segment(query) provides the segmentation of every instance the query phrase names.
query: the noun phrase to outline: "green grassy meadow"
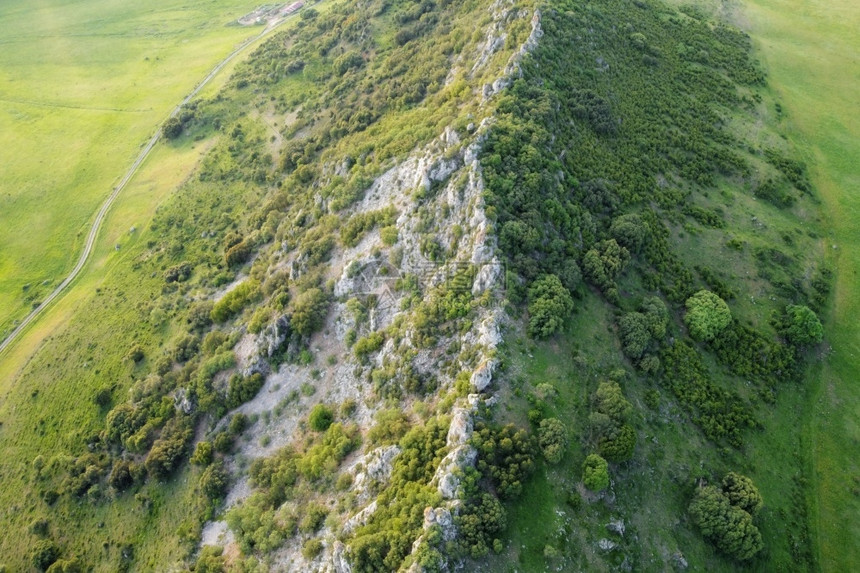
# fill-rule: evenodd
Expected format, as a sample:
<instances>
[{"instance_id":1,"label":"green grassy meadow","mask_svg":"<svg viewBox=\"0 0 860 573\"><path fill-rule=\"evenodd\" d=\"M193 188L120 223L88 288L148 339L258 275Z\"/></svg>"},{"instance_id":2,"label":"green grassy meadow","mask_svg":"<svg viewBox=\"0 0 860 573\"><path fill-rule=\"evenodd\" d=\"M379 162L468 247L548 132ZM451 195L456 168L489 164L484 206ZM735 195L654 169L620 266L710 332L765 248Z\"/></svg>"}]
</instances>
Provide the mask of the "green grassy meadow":
<instances>
[{"instance_id":1,"label":"green grassy meadow","mask_svg":"<svg viewBox=\"0 0 860 573\"><path fill-rule=\"evenodd\" d=\"M860 90L860 9L853 0L747 0L740 15L751 34L769 71L771 85L787 110L789 135L807 153L815 183L829 216L826 247L836 272L835 293L825 334L832 350L825 361L817 363L810 374L810 402L805 411L805 446L812 449L814 499L820 564L825 571L855 571L860 563L860 448L860 387L857 382L857 367L860 356L860 329L856 326L860 310L860 290L857 273L860 262L860 169L860 118L857 113Z\"/></svg>"},{"instance_id":2,"label":"green grassy meadow","mask_svg":"<svg viewBox=\"0 0 860 573\"><path fill-rule=\"evenodd\" d=\"M0 199L0 336L6 336L15 320L22 318L32 306L55 287L76 261L94 213L139 152L141 146L171 110L225 55L260 29L226 25L256 6L247 0L211 0L190 5L176 0L130 3L117 0L100 0L85 3L54 0L36 3L13 0L0 6Z\"/></svg>"}]
</instances>

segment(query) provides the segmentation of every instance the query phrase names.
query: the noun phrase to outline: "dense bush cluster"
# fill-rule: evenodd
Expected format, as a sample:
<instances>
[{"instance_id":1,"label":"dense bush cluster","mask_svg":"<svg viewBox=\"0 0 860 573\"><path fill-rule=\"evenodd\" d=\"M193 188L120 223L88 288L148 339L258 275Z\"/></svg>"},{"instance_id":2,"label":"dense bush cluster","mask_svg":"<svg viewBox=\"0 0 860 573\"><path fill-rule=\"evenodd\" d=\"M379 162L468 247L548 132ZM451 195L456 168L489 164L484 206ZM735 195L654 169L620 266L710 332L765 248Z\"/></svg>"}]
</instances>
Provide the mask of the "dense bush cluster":
<instances>
[{"instance_id":1,"label":"dense bush cluster","mask_svg":"<svg viewBox=\"0 0 860 573\"><path fill-rule=\"evenodd\" d=\"M632 411L632 405L623 395L620 385L614 381L600 383L592 398L592 411L589 417L589 424L591 428L592 439L602 457L612 462L622 462L628 460L632 456L636 442L636 434L629 422Z\"/></svg>"},{"instance_id":2,"label":"dense bush cluster","mask_svg":"<svg viewBox=\"0 0 860 573\"><path fill-rule=\"evenodd\" d=\"M762 194L772 185L767 199L782 208L790 208L798 194L810 191L804 167L784 149L763 148L732 128L726 118L749 113L765 80L751 56L749 37L737 30L711 21L695 10L676 11L653 3L607 0L585 8L567 1L542 16L545 37L523 64L522 76L498 100L497 120L480 155L488 193L488 214L496 219L500 246L508 261L511 300L518 303L528 291L529 335L540 338L556 331L566 313L566 305L538 304L531 285L544 291L551 275L576 296L580 277L592 284L617 311L617 331L624 353L642 373L660 378L710 438L740 445L743 428L755 425L751 409L737 394L713 381L696 349L676 334L676 318L682 317L688 332L737 376L760 381L772 389L780 381L796 378L800 364L794 347L821 340L815 321L795 304L774 326L789 345L782 344L766 327L753 328L734 319L725 300L735 297L738 289L727 278L730 273L687 263L689 255L676 248L683 231L723 233L729 221L722 206L709 194L721 180L750 194ZM811 290L789 275L802 272L793 256L758 246L749 253L761 275L792 303L827 281L814 281ZM607 459L620 460L631 453L635 431L618 423L600 451ZM744 249L727 234L727 245ZM568 286L562 272L573 268ZM770 400L772 390L759 392Z\"/></svg>"},{"instance_id":3,"label":"dense bush cluster","mask_svg":"<svg viewBox=\"0 0 860 573\"><path fill-rule=\"evenodd\" d=\"M747 560L759 553L764 546L760 532L754 524L753 519L763 503L760 495L750 479L730 471L724 478L721 487L708 485L698 488L689 507L689 515L705 537L711 540L719 550L741 561Z\"/></svg>"},{"instance_id":4,"label":"dense bush cluster","mask_svg":"<svg viewBox=\"0 0 860 573\"><path fill-rule=\"evenodd\" d=\"M246 555L269 552L281 546L286 540L298 532L309 533L318 530L327 513L325 509L311 501L314 489L305 486L328 477L330 481L344 457L358 447L360 439L357 427L332 423L322 436L300 452L291 447L281 449L274 457L256 459L251 465L249 473L255 491L248 499L227 513L227 523L236 536L240 547ZM288 499L302 505L302 509L283 505Z\"/></svg>"},{"instance_id":5,"label":"dense bush cluster","mask_svg":"<svg viewBox=\"0 0 860 573\"><path fill-rule=\"evenodd\" d=\"M699 353L689 344L680 341L662 350L660 357L665 369L664 382L683 406L690 412L694 420L702 429L706 436L713 440L726 440L737 448L743 443L742 432L744 428L756 426L756 422L751 409L738 395L717 385L712 381Z\"/></svg>"},{"instance_id":6,"label":"dense bush cluster","mask_svg":"<svg viewBox=\"0 0 860 573\"><path fill-rule=\"evenodd\" d=\"M561 329L573 308L573 302L569 292L564 286L559 278L552 273L541 277L533 282L528 291L528 309L530 318L528 329L529 334L536 338L545 338Z\"/></svg>"},{"instance_id":7,"label":"dense bush cluster","mask_svg":"<svg viewBox=\"0 0 860 573\"><path fill-rule=\"evenodd\" d=\"M354 570L364 572L399 569L411 552L412 545L423 525L425 507L436 507L441 501L441 496L430 483L436 468L444 455L447 432L450 418L433 418L422 427L411 428L399 441L401 452L394 461L392 474L388 485L377 498L377 511L373 513L366 525L359 527L348 544L350 551L350 559Z\"/></svg>"}]
</instances>

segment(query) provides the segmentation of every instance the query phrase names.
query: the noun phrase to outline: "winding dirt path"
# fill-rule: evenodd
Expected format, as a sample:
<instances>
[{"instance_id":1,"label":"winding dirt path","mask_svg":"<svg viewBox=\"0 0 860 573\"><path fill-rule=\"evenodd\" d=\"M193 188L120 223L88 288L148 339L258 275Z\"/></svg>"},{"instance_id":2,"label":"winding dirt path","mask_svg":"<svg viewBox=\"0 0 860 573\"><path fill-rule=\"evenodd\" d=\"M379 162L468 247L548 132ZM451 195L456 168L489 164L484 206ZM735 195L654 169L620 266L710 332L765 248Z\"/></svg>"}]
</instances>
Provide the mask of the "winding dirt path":
<instances>
[{"instance_id":1,"label":"winding dirt path","mask_svg":"<svg viewBox=\"0 0 860 573\"><path fill-rule=\"evenodd\" d=\"M130 181L161 138L162 132L159 127L100 208L90 228L83 250L75 266L62 282L35 308L19 324L0 344L0 353L10 346L14 341L53 301L57 299L79 275L91 256L97 237L107 213L117 197ZM285 17L272 21L257 35L247 39L221 61L213 69L169 114L168 119L178 114L183 106L187 104L228 64L250 46L269 34L295 14L291 14Z\"/></svg>"}]
</instances>

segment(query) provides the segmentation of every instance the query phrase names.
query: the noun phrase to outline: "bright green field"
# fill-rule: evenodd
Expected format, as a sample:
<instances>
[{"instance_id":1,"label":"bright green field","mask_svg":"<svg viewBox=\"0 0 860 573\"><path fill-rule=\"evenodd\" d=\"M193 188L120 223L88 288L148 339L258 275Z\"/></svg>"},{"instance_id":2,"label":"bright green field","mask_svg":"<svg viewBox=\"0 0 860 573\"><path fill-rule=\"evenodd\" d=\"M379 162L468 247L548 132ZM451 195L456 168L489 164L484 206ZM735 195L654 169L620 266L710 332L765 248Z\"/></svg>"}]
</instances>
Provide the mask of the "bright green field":
<instances>
[{"instance_id":1,"label":"bright green field","mask_svg":"<svg viewBox=\"0 0 860 573\"><path fill-rule=\"evenodd\" d=\"M808 155L817 187L829 214L830 235L826 238L837 278L826 339L833 348L829 358L812 370L813 392L807 422L813 453L819 558L825 571L851 571L860 567L860 395L857 370L860 363L860 288L857 271L860 266L860 114L860 5L854 0L746 0L743 15L770 73L771 83L791 117L790 134Z\"/></svg>"},{"instance_id":2,"label":"bright green field","mask_svg":"<svg viewBox=\"0 0 860 573\"><path fill-rule=\"evenodd\" d=\"M0 4L0 337L7 335L13 321L24 316L32 305L59 283L78 257L86 231L98 207L138 154L140 147L170 111L206 74L244 39L258 33L260 29L226 25L255 7L255 0L207 0L191 3L178 0L125 1L9 0Z\"/></svg>"}]
</instances>

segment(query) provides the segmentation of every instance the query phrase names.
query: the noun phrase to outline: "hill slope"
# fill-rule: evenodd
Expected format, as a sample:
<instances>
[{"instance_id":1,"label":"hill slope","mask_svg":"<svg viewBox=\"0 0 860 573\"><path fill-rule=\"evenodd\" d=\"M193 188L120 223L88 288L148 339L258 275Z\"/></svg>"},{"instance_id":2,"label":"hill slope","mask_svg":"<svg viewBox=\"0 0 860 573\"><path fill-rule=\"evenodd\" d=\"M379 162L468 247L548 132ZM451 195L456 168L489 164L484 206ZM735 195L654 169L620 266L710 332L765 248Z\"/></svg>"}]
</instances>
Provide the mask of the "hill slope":
<instances>
[{"instance_id":1,"label":"hill slope","mask_svg":"<svg viewBox=\"0 0 860 573\"><path fill-rule=\"evenodd\" d=\"M826 303L831 272L821 261L819 206L802 161L780 131L781 112L744 33L697 10L647 1L414 3L376 1L304 9L299 25L265 42L216 97L188 105L171 145L205 139L214 145L192 177L162 206L126 260L73 320L33 357L0 407L3 493L6 558L12 567L75 558L96 570L139 569L435 570L471 559L470 569L589 569L813 569L818 567L807 503L808 446L798 420L807 404L804 372L821 335L815 314Z\"/></svg>"}]
</instances>

